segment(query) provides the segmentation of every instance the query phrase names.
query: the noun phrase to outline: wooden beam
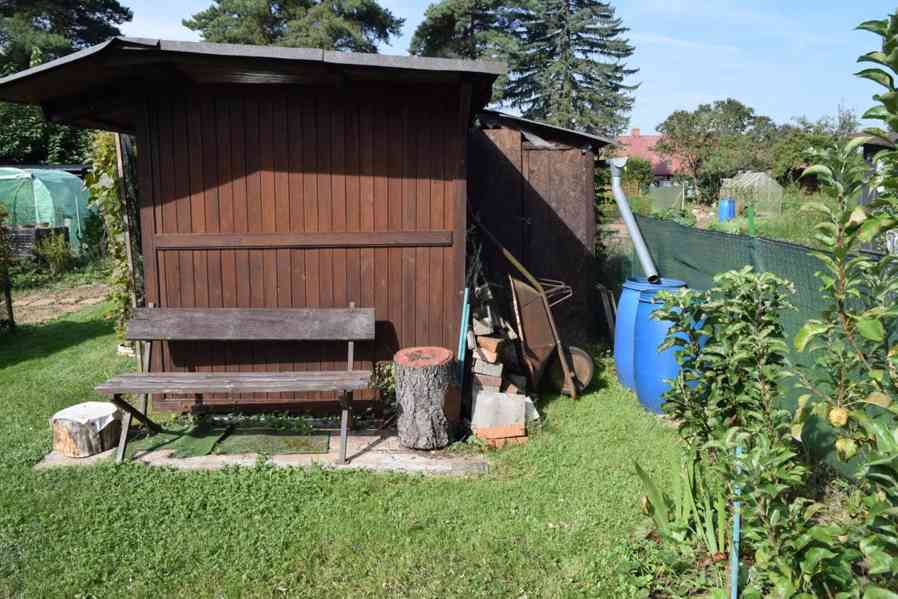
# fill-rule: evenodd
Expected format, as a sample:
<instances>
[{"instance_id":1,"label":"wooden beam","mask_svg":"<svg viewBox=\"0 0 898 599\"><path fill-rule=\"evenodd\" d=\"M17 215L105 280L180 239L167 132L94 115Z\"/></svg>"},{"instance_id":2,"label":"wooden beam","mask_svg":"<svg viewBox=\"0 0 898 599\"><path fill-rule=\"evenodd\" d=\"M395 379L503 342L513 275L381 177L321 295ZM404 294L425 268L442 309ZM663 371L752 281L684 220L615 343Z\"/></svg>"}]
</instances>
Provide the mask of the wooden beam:
<instances>
[{"instance_id":1,"label":"wooden beam","mask_svg":"<svg viewBox=\"0 0 898 599\"><path fill-rule=\"evenodd\" d=\"M273 248L366 248L435 247L450 247L453 242L453 231L440 231L347 232L285 233L165 234L155 236L155 248L160 250L184 249L182 250Z\"/></svg>"},{"instance_id":2,"label":"wooden beam","mask_svg":"<svg viewBox=\"0 0 898 599\"><path fill-rule=\"evenodd\" d=\"M115 394L112 399L112 403L129 415L144 424L146 427L154 432L161 432L161 427L128 403L122 399L120 394Z\"/></svg>"},{"instance_id":3,"label":"wooden beam","mask_svg":"<svg viewBox=\"0 0 898 599\"><path fill-rule=\"evenodd\" d=\"M282 393L325 392L334 391L345 394L350 392L369 388L371 372L366 370L347 371L250 372L238 373L228 373L214 372L131 374L116 376L95 388L100 393L114 396L113 402L124 410L142 421L147 418L121 400L120 395L126 393L144 393L190 395L216 393L230 394L241 393Z\"/></svg>"},{"instance_id":4,"label":"wooden beam","mask_svg":"<svg viewBox=\"0 0 898 599\"><path fill-rule=\"evenodd\" d=\"M135 317L128 322L126 338L133 340L202 340L215 341L238 340L281 340L285 341L306 340L370 340L375 338L375 308L261 309L205 308L144 308L135 310Z\"/></svg>"}]
</instances>

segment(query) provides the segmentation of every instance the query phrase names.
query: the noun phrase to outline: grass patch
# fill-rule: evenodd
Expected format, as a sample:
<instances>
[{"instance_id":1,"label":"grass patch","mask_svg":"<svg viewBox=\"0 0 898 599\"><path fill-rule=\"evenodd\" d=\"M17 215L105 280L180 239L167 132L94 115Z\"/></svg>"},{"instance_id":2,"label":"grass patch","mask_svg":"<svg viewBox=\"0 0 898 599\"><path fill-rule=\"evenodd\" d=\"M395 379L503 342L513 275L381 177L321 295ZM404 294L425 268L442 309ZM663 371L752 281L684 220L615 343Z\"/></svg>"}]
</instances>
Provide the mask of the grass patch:
<instances>
[{"instance_id":1,"label":"grass patch","mask_svg":"<svg viewBox=\"0 0 898 599\"><path fill-rule=\"evenodd\" d=\"M112 264L110 260L104 259L79 263L68 271L58 275L52 274L47 266L39 263L32 259L21 259L14 261L10 270L10 277L14 296L30 294L39 291L53 292L80 286L106 282L112 269Z\"/></svg>"},{"instance_id":2,"label":"grass patch","mask_svg":"<svg viewBox=\"0 0 898 599\"><path fill-rule=\"evenodd\" d=\"M495 453L490 475L465 479L261 467L190 473L131 464L36 472L30 469L51 447L48 417L59 408L95 397L91 387L130 364L116 355L111 323L101 319L102 306L0 339L0 439L0 597L326 597L635 597L637 592L618 568L627 558L627 539L640 519L638 497L644 492L631 466L635 458L657 480L663 480L680 458L674 432L638 407L636 399L600 371L600 389L575 402L562 398L546 403L544 429L527 445Z\"/></svg>"},{"instance_id":3,"label":"grass patch","mask_svg":"<svg viewBox=\"0 0 898 599\"><path fill-rule=\"evenodd\" d=\"M127 455L132 458L135 454L160 450L172 450L174 458L185 458L211 455L227 455L253 453L268 455L306 453L327 453L329 449L329 434L313 434L313 430L293 430L260 425L257 418L220 420L212 418L203 418L192 421L167 424L160 433L147 435L128 444ZM307 424L302 429L311 429Z\"/></svg>"}]
</instances>

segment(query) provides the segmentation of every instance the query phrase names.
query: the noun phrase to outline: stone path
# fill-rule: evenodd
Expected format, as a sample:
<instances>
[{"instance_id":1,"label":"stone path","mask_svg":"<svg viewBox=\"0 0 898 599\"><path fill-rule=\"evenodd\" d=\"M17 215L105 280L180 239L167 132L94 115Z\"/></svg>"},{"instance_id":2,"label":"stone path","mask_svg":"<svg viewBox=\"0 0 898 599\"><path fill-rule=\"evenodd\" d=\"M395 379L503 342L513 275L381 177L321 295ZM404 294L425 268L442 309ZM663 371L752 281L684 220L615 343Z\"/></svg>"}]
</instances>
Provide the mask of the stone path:
<instances>
[{"instance_id":1,"label":"stone path","mask_svg":"<svg viewBox=\"0 0 898 599\"><path fill-rule=\"evenodd\" d=\"M17 324L37 324L49 321L68 313L76 311L88 306L96 305L104 302L108 291L108 286L104 284L94 284L53 291L37 291L15 296L13 302L14 316Z\"/></svg>"},{"instance_id":2,"label":"stone path","mask_svg":"<svg viewBox=\"0 0 898 599\"><path fill-rule=\"evenodd\" d=\"M337 460L338 434L333 433L330 444L331 452L324 454L295 454L267 456L266 461L275 467L307 467L316 466L341 470L359 470L452 476L462 476L488 472L488 462L483 455L459 455L444 451L417 451L400 448L395 431L383 435L359 433L350 436L348 444L349 464L339 464ZM134 461L151 466L197 471L219 470L229 466L253 467L257 464L258 454L213 455L185 458L173 458L170 451L159 450L148 453L136 454ZM114 459L115 449L87 458L68 458L51 451L34 469L87 466Z\"/></svg>"}]
</instances>

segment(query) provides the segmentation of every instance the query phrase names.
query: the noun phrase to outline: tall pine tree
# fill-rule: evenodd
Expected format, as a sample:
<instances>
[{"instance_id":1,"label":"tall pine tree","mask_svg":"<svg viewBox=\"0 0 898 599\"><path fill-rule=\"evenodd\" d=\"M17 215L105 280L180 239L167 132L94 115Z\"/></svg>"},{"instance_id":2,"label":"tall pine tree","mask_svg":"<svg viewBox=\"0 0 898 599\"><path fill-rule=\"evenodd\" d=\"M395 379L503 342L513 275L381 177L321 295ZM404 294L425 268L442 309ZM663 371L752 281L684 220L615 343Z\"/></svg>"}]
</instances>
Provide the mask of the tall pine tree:
<instances>
[{"instance_id":1,"label":"tall pine tree","mask_svg":"<svg viewBox=\"0 0 898 599\"><path fill-rule=\"evenodd\" d=\"M513 36L514 27L507 19L510 14L507 8L509 2L501 0L442 0L429 6L423 20L414 33L409 50L409 54L433 57L494 60L506 62L513 52L518 40ZM508 78L502 75L493 87L493 101L500 101Z\"/></svg>"},{"instance_id":2,"label":"tall pine tree","mask_svg":"<svg viewBox=\"0 0 898 599\"><path fill-rule=\"evenodd\" d=\"M630 93L635 88L624 81L638 70L627 67L624 61L633 54L634 48L624 36L627 30L610 3L596 0L530 0L518 8L507 8L508 20L514 24L519 43L511 58L510 71L503 95L505 103L519 110L525 116L569 128L611 136L619 134L626 128L633 99Z\"/></svg>"},{"instance_id":3,"label":"tall pine tree","mask_svg":"<svg viewBox=\"0 0 898 599\"><path fill-rule=\"evenodd\" d=\"M204 40L211 42L322 48L329 50L351 51L375 53L379 42L388 42L392 36L400 35L404 20L396 17L374 0L213 0L213 5L183 21L184 26L200 33Z\"/></svg>"},{"instance_id":4,"label":"tall pine tree","mask_svg":"<svg viewBox=\"0 0 898 599\"><path fill-rule=\"evenodd\" d=\"M423 56L472 59L506 59L514 39L504 22L503 2L499 0L443 0L429 6L425 12L424 19L414 33L409 50L410 54Z\"/></svg>"}]
</instances>

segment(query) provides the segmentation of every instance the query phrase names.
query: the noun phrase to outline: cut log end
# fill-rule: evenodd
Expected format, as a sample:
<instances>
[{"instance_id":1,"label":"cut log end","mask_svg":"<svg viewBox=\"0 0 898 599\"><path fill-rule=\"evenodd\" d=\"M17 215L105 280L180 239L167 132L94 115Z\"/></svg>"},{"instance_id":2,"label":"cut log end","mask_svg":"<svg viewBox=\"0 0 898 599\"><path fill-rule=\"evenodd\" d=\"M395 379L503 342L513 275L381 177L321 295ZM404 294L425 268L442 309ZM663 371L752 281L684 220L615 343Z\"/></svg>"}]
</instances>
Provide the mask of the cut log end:
<instances>
[{"instance_id":1,"label":"cut log end","mask_svg":"<svg viewBox=\"0 0 898 599\"><path fill-rule=\"evenodd\" d=\"M403 447L415 449L437 449L449 444L449 416L458 409L453 404L451 389L453 378L453 355L450 350L439 347L417 347L400 350L394 357L396 389L396 394L400 409L397 426L400 443Z\"/></svg>"},{"instance_id":2,"label":"cut log end","mask_svg":"<svg viewBox=\"0 0 898 599\"><path fill-rule=\"evenodd\" d=\"M439 347L414 347L400 350L394 355L394 361L399 367L415 368L438 367L450 363L454 357L451 351L445 348Z\"/></svg>"},{"instance_id":3,"label":"cut log end","mask_svg":"<svg viewBox=\"0 0 898 599\"><path fill-rule=\"evenodd\" d=\"M101 453L114 447L118 443L121 424L119 411L111 404L100 402L88 402L70 407L55 414L51 420L53 435L53 450L67 457L82 458Z\"/></svg>"}]
</instances>

